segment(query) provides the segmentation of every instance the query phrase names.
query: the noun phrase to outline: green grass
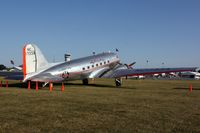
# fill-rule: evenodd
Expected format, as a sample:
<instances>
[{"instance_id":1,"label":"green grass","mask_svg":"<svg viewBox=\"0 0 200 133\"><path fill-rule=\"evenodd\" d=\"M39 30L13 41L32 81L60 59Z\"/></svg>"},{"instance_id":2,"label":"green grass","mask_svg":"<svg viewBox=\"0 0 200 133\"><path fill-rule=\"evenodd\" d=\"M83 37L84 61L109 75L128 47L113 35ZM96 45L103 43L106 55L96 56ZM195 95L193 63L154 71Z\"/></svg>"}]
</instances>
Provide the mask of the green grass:
<instances>
[{"instance_id":1,"label":"green grass","mask_svg":"<svg viewBox=\"0 0 200 133\"><path fill-rule=\"evenodd\" d=\"M49 92L47 87L36 92L34 89L30 90L13 86L9 88L0 88L0 132L50 132L96 132L100 133L121 132L129 133L130 132L178 132L200 132L200 81L182 81L166 80L168 81L160 80L124 80L122 88L115 88L113 80L108 80L103 79L99 80L96 80L94 84L87 86L82 86L80 81L74 82L65 86L65 92L60 91L61 85L54 85L54 89L53 92ZM193 90L190 94L188 90L190 84L193 84Z\"/></svg>"}]
</instances>

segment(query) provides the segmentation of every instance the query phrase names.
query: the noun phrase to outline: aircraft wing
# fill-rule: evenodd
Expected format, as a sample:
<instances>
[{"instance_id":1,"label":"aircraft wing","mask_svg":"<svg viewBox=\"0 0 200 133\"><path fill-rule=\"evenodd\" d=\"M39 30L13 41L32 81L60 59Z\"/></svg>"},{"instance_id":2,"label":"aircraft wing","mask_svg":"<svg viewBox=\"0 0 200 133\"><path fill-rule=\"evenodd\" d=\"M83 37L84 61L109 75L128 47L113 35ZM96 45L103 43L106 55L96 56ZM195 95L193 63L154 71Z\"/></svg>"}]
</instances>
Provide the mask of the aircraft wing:
<instances>
[{"instance_id":1,"label":"aircraft wing","mask_svg":"<svg viewBox=\"0 0 200 133\"><path fill-rule=\"evenodd\" d=\"M10 72L4 71L0 71L0 76L6 78L4 79L15 80L23 80L24 76L23 78L23 72L20 71L16 72Z\"/></svg>"},{"instance_id":2,"label":"aircraft wing","mask_svg":"<svg viewBox=\"0 0 200 133\"><path fill-rule=\"evenodd\" d=\"M163 73L178 72L193 71L198 68L194 67L185 67L183 68L155 68L149 69L151 68L147 69L119 69L115 70L111 73L108 75L103 76L106 78L116 78L128 76L133 76L144 75L159 74Z\"/></svg>"}]
</instances>

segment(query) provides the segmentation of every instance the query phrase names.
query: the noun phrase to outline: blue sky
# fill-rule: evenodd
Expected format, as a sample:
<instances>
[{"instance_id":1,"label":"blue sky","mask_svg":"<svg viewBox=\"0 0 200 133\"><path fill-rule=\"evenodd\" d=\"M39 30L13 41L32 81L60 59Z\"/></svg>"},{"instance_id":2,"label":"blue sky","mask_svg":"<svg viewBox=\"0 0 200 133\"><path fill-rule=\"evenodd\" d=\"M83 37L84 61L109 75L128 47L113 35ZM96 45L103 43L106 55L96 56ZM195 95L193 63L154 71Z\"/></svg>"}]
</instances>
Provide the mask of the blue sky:
<instances>
[{"instance_id":1,"label":"blue sky","mask_svg":"<svg viewBox=\"0 0 200 133\"><path fill-rule=\"evenodd\" d=\"M1 48L0 57L0 64L4 64L9 65L9 60L14 59L16 64L21 64L22 58L22 48L25 43L34 43L38 45L48 60L52 62L55 57L56 62L64 60L63 54L67 51L71 53L73 58L78 58L84 56L91 55L93 51L97 52L110 51L114 51L116 47L120 50L119 54L123 63L127 63L135 61L137 62L136 67L163 67L196 66L200 66L200 8L200 0L113 0L0 0L0 44ZM165 65L161 65L163 61ZM149 60L148 65L146 60Z\"/></svg>"}]
</instances>

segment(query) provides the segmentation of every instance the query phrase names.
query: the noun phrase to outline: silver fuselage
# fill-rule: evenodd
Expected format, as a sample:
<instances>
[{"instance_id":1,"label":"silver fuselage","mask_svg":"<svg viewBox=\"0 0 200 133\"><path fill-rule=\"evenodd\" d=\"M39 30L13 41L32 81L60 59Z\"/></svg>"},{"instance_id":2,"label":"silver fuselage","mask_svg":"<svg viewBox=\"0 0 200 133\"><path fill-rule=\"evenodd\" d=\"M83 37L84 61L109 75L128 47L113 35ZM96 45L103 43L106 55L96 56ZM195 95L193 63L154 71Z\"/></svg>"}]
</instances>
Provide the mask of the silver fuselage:
<instances>
[{"instance_id":1,"label":"silver fuselage","mask_svg":"<svg viewBox=\"0 0 200 133\"><path fill-rule=\"evenodd\" d=\"M88 78L96 78L100 77L104 74L118 65L119 61L120 61L118 56L116 53L106 52L108 53L103 53L86 57L72 60L67 62L61 63L57 65L53 66L46 70L41 73L50 73L53 75L58 76L64 78L64 80L80 80Z\"/></svg>"}]
</instances>

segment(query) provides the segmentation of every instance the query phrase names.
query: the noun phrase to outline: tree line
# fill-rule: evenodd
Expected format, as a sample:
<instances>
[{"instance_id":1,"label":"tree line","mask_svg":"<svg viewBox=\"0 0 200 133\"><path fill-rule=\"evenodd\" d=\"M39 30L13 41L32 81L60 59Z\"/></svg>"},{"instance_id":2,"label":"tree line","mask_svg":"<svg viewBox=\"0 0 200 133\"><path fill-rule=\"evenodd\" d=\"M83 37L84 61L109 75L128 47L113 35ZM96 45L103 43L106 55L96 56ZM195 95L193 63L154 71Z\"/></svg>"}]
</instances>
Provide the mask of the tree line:
<instances>
[{"instance_id":1,"label":"tree line","mask_svg":"<svg viewBox=\"0 0 200 133\"><path fill-rule=\"evenodd\" d=\"M7 68L5 65L1 64L0 65L0 70L6 70Z\"/></svg>"}]
</instances>

